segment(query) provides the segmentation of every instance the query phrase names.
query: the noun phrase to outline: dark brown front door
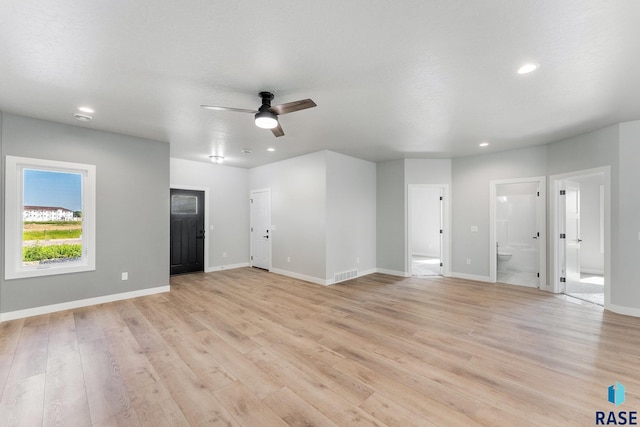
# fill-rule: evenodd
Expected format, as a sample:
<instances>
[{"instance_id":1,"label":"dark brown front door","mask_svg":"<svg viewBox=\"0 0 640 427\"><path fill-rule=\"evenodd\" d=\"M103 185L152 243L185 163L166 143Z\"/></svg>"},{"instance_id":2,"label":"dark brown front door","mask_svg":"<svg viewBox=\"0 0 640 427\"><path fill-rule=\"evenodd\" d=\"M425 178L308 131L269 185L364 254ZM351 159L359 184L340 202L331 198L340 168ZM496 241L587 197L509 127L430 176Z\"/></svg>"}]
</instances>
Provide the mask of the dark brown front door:
<instances>
[{"instance_id":1,"label":"dark brown front door","mask_svg":"<svg viewBox=\"0 0 640 427\"><path fill-rule=\"evenodd\" d=\"M204 217L204 191L171 189L170 196L171 223L170 228L170 275L204 271L204 242L205 238Z\"/></svg>"}]
</instances>

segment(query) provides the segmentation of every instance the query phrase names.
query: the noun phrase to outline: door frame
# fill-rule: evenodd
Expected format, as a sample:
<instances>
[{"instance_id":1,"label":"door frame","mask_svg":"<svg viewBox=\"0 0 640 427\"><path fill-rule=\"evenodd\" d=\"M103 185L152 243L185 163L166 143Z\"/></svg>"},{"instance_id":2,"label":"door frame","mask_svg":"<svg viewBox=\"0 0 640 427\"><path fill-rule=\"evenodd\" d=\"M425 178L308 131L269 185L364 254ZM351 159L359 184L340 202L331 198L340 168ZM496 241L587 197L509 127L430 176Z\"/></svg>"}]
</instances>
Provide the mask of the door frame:
<instances>
[{"instance_id":1,"label":"door frame","mask_svg":"<svg viewBox=\"0 0 640 427\"><path fill-rule=\"evenodd\" d=\"M552 195L550 199L550 248L551 252L550 256L551 268L550 292L561 293L562 289L560 280L563 260L561 247L560 228L561 221L565 221L565 213L561 212L560 191L563 181L599 174L603 174L604 201L603 200L604 221L604 309L610 306L611 284L611 166L604 166L595 168L553 175L550 176L549 189Z\"/></svg>"},{"instance_id":2,"label":"door frame","mask_svg":"<svg viewBox=\"0 0 640 427\"><path fill-rule=\"evenodd\" d=\"M451 268L450 264L451 256L451 240L450 226L451 220L450 215L451 211L450 209L451 197L449 184L408 184L407 189L407 226L406 245L407 251L405 271L409 278L412 272L412 264L411 255L412 251L411 244L411 235L412 231L411 216L411 210L413 203L410 190L413 188L434 188L441 189L443 195L442 214L442 227L443 231L441 253L441 258L443 265L442 270L442 275L446 277L451 275Z\"/></svg>"},{"instance_id":3,"label":"door frame","mask_svg":"<svg viewBox=\"0 0 640 427\"><path fill-rule=\"evenodd\" d=\"M213 271L209 267L209 245L208 241L210 241L212 232L210 231L209 220L209 187L204 187L194 186L175 184L170 184L170 189L182 190L203 191L204 193L204 227L205 231L204 254L204 273Z\"/></svg>"},{"instance_id":4,"label":"door frame","mask_svg":"<svg viewBox=\"0 0 640 427\"><path fill-rule=\"evenodd\" d=\"M254 252L253 235L251 229L253 222L253 210L251 206L251 199L253 198L253 194L257 193L266 192L268 193L268 219L269 229L271 232L268 242L269 261L267 270L270 271L272 270L273 259L272 252L273 229L272 220L271 191L271 187L267 188L255 189L249 191L249 199L250 207L249 205L250 222L249 226L250 248L250 252L249 265L253 268L253 258Z\"/></svg>"},{"instance_id":5,"label":"door frame","mask_svg":"<svg viewBox=\"0 0 640 427\"><path fill-rule=\"evenodd\" d=\"M490 181L490 221L489 240L490 244L489 251L490 282L497 283L497 256L496 243L497 239L496 222L496 206L497 186L505 184L533 183L537 183L540 194L537 200L536 213L540 236L538 238L538 270L539 274L538 289L548 290L546 269L547 237L546 210L546 176L535 177L493 180Z\"/></svg>"}]
</instances>

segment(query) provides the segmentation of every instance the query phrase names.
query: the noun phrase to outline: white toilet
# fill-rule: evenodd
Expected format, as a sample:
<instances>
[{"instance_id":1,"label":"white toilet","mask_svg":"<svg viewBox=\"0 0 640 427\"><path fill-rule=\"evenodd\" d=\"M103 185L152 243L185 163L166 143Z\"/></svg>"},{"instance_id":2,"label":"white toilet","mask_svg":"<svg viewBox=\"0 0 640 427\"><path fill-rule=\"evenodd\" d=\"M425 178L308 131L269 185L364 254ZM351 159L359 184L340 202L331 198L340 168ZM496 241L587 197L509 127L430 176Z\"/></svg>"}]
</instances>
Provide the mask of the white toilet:
<instances>
[{"instance_id":1,"label":"white toilet","mask_svg":"<svg viewBox=\"0 0 640 427\"><path fill-rule=\"evenodd\" d=\"M499 250L498 253L498 271L501 272L506 272L508 264L513 254L510 252L503 250Z\"/></svg>"}]
</instances>

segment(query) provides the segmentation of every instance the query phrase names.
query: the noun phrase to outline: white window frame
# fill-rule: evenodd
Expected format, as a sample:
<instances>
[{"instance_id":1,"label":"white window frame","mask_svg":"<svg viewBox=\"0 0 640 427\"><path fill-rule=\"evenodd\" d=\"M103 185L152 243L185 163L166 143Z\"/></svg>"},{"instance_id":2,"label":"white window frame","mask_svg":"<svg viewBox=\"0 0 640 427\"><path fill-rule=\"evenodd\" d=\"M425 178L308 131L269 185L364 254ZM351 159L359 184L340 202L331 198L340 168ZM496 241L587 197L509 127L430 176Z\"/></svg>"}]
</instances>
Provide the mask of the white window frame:
<instances>
[{"instance_id":1,"label":"white window frame","mask_svg":"<svg viewBox=\"0 0 640 427\"><path fill-rule=\"evenodd\" d=\"M96 178L96 166L92 165L30 158L10 156L6 156L5 203L5 280L91 271L95 270L95 258ZM23 265L23 181L23 169L33 169L58 172L77 173L82 175L82 220L83 224L82 241L82 258L76 261L38 265Z\"/></svg>"}]
</instances>

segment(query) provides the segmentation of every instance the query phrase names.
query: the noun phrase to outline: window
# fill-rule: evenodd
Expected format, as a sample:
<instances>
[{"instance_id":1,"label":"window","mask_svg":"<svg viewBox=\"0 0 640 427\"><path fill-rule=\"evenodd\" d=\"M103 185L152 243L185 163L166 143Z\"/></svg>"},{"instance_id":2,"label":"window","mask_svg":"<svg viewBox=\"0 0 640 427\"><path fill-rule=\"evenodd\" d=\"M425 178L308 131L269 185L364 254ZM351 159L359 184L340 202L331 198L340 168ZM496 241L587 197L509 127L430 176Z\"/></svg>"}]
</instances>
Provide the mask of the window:
<instances>
[{"instance_id":1,"label":"window","mask_svg":"<svg viewBox=\"0 0 640 427\"><path fill-rule=\"evenodd\" d=\"M5 252L5 279L11 279L69 273L95 270L95 166L82 164L19 157L7 156L6 165Z\"/></svg>"}]
</instances>

